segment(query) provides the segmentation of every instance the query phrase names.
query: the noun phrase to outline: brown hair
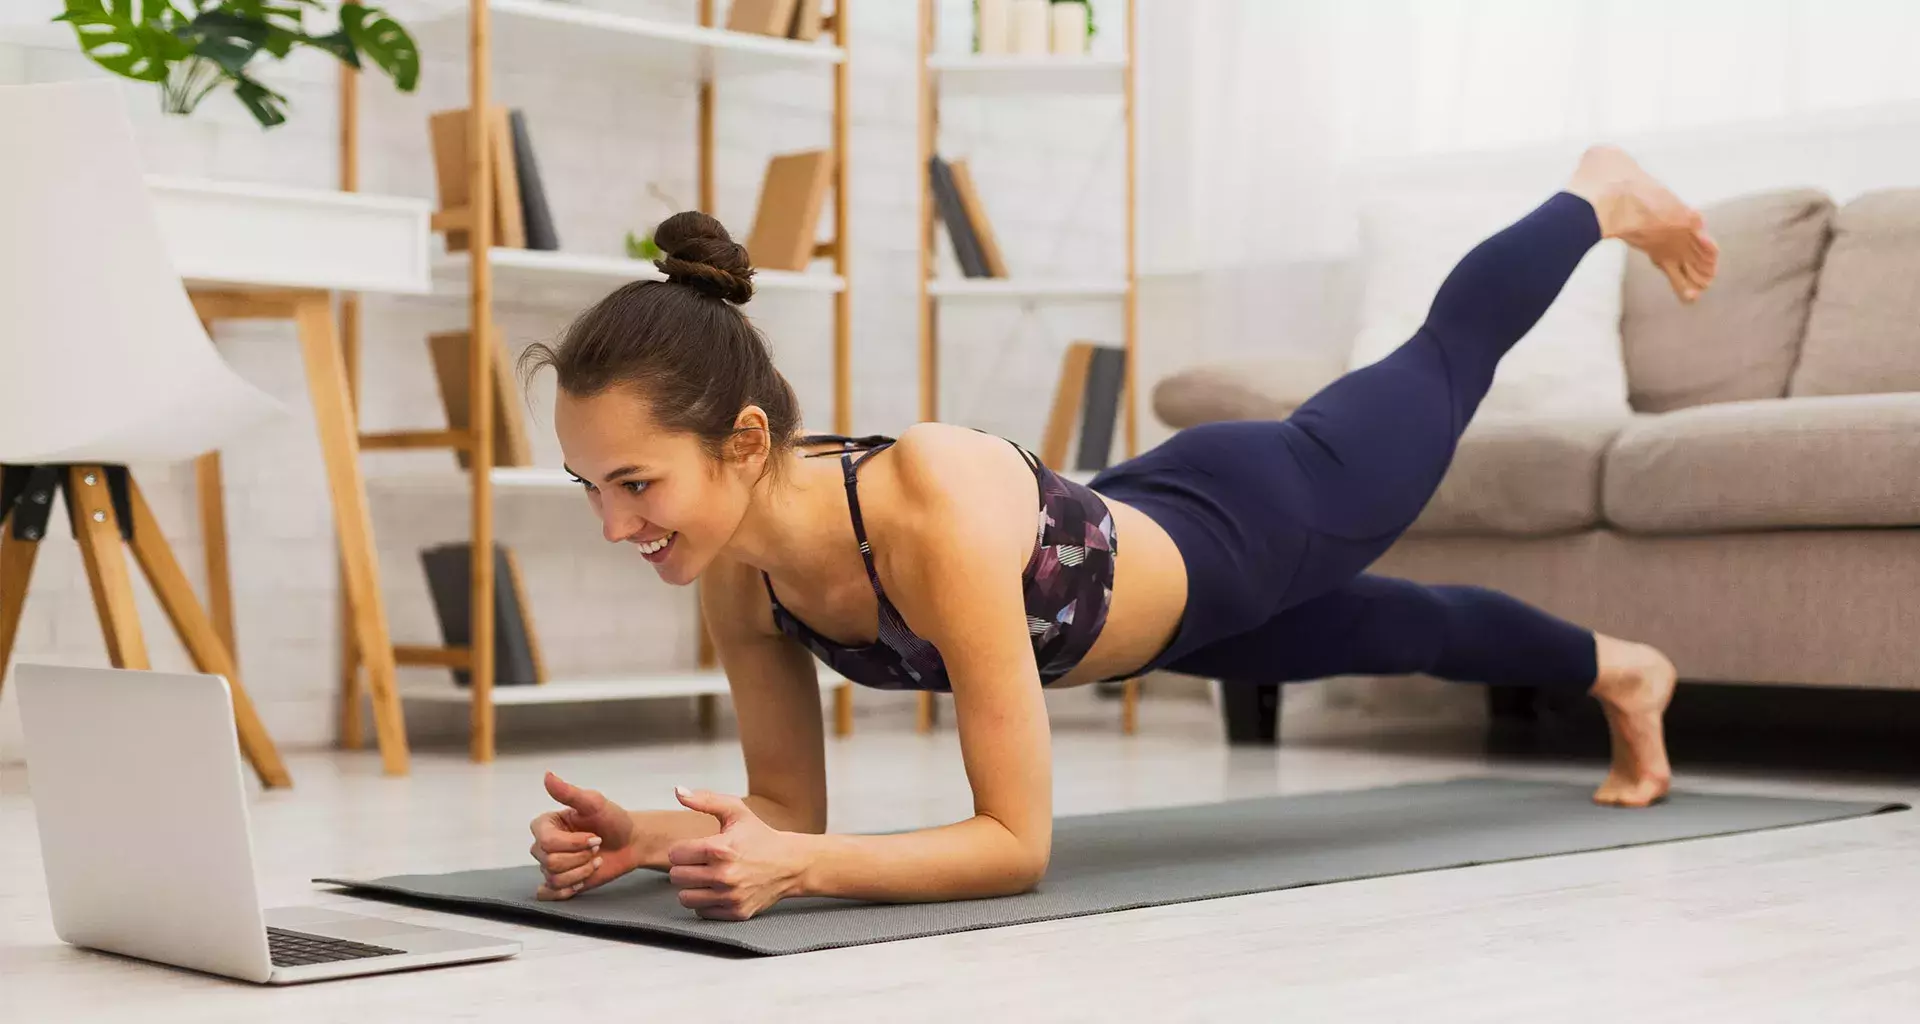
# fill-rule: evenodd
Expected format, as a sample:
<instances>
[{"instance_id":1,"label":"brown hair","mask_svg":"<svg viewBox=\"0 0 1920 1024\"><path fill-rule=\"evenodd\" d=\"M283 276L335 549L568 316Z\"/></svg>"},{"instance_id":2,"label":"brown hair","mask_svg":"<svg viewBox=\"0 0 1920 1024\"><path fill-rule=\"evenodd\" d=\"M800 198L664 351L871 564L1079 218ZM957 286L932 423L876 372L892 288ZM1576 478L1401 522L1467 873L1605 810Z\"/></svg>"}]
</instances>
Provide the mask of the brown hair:
<instances>
[{"instance_id":1,"label":"brown hair","mask_svg":"<svg viewBox=\"0 0 1920 1024\"><path fill-rule=\"evenodd\" d=\"M666 430L696 435L710 456L724 460L739 411L757 404L767 415L769 456L790 447L799 425L799 407L792 388L775 367L763 336L736 307L752 298L750 255L716 219L698 211L676 213L657 226L653 239L665 255L655 263L667 280L629 282L590 307L569 326L558 345L533 344L519 360L526 379L546 366L554 368L559 388L576 397L592 397L614 388L628 388L650 403L653 418Z\"/></svg>"}]
</instances>

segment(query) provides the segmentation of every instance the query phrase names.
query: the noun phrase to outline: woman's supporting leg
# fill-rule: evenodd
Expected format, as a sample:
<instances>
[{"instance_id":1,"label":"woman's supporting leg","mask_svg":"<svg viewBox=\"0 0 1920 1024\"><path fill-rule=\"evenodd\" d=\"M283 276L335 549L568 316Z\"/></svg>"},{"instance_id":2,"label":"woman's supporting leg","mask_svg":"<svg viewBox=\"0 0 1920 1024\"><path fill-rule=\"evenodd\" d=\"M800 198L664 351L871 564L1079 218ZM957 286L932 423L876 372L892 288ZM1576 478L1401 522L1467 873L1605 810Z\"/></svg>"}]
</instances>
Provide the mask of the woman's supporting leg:
<instances>
[{"instance_id":1,"label":"woman's supporting leg","mask_svg":"<svg viewBox=\"0 0 1920 1024\"><path fill-rule=\"evenodd\" d=\"M1593 694L1605 710L1613 737L1614 765L1594 798L1602 803L1642 806L1664 796L1671 775L1659 721L1676 682L1672 664L1652 648L1596 634L1497 591L1473 586L1431 586L1382 576L1362 575L1337 589L1277 614L1260 627L1206 646L1166 666L1177 672L1220 679L1223 685L1249 685L1318 679L1344 675L1398 675L1419 673L1460 682L1573 689Z\"/></svg>"}]
</instances>

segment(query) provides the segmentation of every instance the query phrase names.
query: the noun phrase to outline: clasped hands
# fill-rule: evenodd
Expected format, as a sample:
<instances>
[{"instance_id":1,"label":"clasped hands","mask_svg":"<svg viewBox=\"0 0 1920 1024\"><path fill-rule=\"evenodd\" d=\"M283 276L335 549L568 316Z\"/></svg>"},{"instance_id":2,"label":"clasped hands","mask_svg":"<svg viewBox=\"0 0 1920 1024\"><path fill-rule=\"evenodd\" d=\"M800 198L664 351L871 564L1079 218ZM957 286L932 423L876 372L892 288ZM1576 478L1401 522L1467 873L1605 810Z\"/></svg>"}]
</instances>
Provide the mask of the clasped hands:
<instances>
[{"instance_id":1,"label":"clasped hands","mask_svg":"<svg viewBox=\"0 0 1920 1024\"><path fill-rule=\"evenodd\" d=\"M675 788L676 797L684 807L714 816L720 823L720 833L702 838L669 842L664 858L681 904L705 919L744 921L787 897L801 894L810 848L804 835L774 829L757 816L740 797ZM545 776L546 791L564 807L537 816L530 825L534 838L531 853L546 875L536 894L540 900L567 900L607 883L653 860L664 837L643 834L633 815L597 791L575 787L550 772Z\"/></svg>"}]
</instances>

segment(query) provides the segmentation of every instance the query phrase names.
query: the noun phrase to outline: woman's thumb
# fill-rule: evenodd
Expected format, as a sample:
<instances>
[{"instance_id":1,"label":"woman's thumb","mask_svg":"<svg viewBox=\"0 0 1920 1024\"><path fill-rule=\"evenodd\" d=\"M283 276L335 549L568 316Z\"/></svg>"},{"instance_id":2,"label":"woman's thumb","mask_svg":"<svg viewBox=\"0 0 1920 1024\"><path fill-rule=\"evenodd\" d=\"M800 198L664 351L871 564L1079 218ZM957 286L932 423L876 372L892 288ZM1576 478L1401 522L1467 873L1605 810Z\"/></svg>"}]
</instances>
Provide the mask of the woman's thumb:
<instances>
[{"instance_id":1,"label":"woman's thumb","mask_svg":"<svg viewBox=\"0 0 1920 1024\"><path fill-rule=\"evenodd\" d=\"M563 780L550 770L544 780L546 790L555 801L579 810L590 810L582 805L591 799L591 792L583 790Z\"/></svg>"},{"instance_id":2,"label":"woman's thumb","mask_svg":"<svg viewBox=\"0 0 1920 1024\"><path fill-rule=\"evenodd\" d=\"M735 821L749 813L743 801L736 797L720 795L705 790L691 791L683 787L675 787L675 794L682 804L690 809L713 815L718 818L722 829L730 827Z\"/></svg>"}]
</instances>

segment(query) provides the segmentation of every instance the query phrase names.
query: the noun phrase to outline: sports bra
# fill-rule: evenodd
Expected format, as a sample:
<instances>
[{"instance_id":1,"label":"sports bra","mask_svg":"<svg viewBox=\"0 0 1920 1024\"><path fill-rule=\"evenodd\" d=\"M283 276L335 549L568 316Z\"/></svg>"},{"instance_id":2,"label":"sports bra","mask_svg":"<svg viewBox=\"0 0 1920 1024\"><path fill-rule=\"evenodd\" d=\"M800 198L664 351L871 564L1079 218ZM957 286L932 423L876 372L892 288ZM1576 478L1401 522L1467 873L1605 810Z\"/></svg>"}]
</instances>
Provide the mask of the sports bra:
<instances>
[{"instance_id":1,"label":"sports bra","mask_svg":"<svg viewBox=\"0 0 1920 1024\"><path fill-rule=\"evenodd\" d=\"M1039 481L1039 513L1035 547L1022 576L1028 631L1043 686L1069 673L1092 647L1104 624L1110 603L1114 576L1115 532L1110 510L1096 493L1051 471L1026 449L1014 444ZM884 594L864 526L857 493L857 470L865 461L896 442L879 434L855 439L832 434L802 437L800 444L839 443L840 450L810 453L809 457L840 454L854 533L879 607L878 641L864 645L846 645L820 635L786 610L774 592L770 578L762 572L776 626L850 681L876 689L951 692L950 679L934 644L915 634Z\"/></svg>"}]
</instances>

